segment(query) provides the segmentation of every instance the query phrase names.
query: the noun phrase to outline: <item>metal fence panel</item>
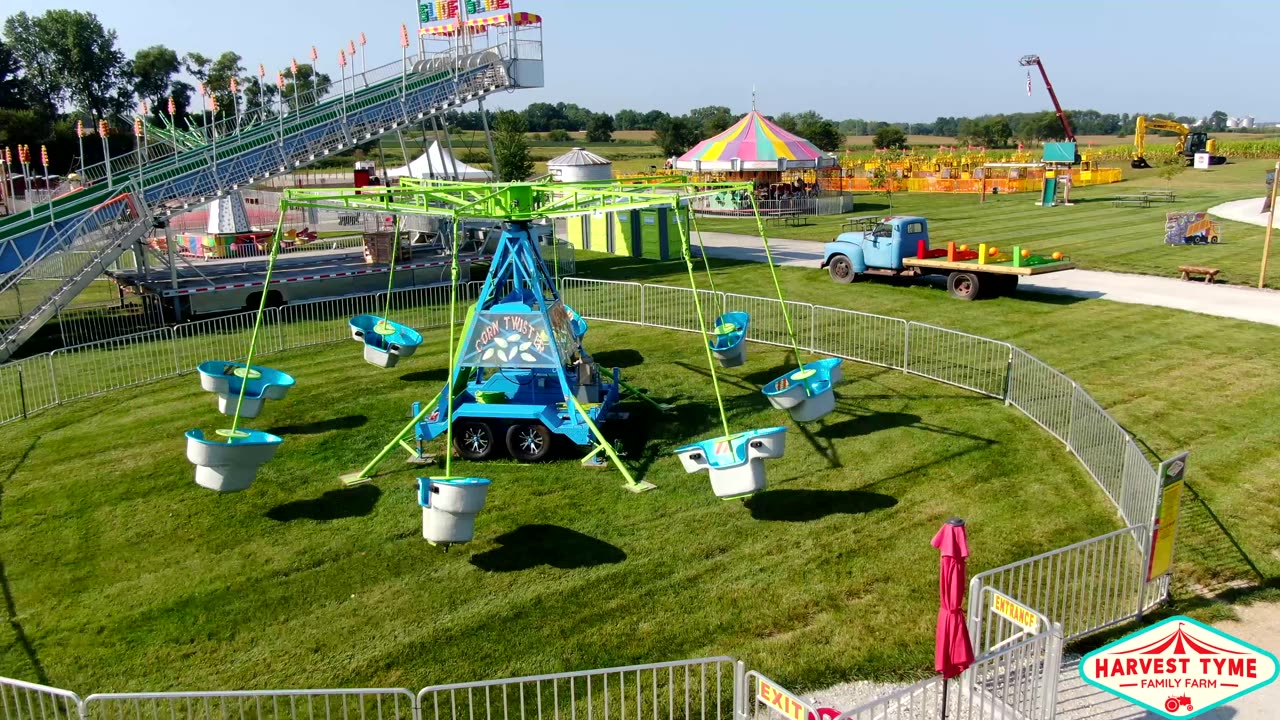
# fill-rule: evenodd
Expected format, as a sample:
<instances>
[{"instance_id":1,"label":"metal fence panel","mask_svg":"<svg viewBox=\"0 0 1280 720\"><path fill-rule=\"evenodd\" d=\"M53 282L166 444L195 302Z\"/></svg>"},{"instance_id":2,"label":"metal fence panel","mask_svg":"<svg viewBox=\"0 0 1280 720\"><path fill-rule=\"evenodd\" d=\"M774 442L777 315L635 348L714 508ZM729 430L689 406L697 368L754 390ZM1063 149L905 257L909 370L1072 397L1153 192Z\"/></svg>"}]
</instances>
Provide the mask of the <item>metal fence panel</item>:
<instances>
[{"instance_id":1,"label":"metal fence panel","mask_svg":"<svg viewBox=\"0 0 1280 720\"><path fill-rule=\"evenodd\" d=\"M1076 386L1073 392L1070 431L1068 438L1068 446L1117 506L1123 510L1121 487L1124 468L1126 443L1129 439L1128 434L1080 387ZM1150 521L1149 517L1125 518L1130 525Z\"/></svg>"},{"instance_id":2,"label":"metal fence panel","mask_svg":"<svg viewBox=\"0 0 1280 720\"><path fill-rule=\"evenodd\" d=\"M1130 525L1146 523L1154 521L1156 509L1160 500L1162 480L1157 469L1150 464L1142 451L1131 438L1126 437L1123 464L1121 491L1118 505L1121 514Z\"/></svg>"},{"instance_id":3,"label":"metal fence panel","mask_svg":"<svg viewBox=\"0 0 1280 720\"><path fill-rule=\"evenodd\" d=\"M257 313L247 312L178 325L173 328L175 350L179 372L192 372L202 362L210 360L241 361L246 357ZM269 311L263 318L263 326L259 334L257 354L267 354L281 350L281 344L275 326L275 313Z\"/></svg>"},{"instance_id":4,"label":"metal fence panel","mask_svg":"<svg viewBox=\"0 0 1280 720\"><path fill-rule=\"evenodd\" d=\"M155 720L415 720L415 696L407 689L392 688L388 689L343 689L142 693L96 694L85 699L83 720L119 720L123 718Z\"/></svg>"},{"instance_id":5,"label":"metal fence panel","mask_svg":"<svg viewBox=\"0 0 1280 720\"><path fill-rule=\"evenodd\" d=\"M908 325L906 361L906 371L993 397L1005 398L1011 346L1007 343L911 321Z\"/></svg>"},{"instance_id":6,"label":"metal fence panel","mask_svg":"<svg viewBox=\"0 0 1280 720\"><path fill-rule=\"evenodd\" d=\"M813 306L808 348L814 352L831 355L866 363L898 369L903 369L908 321L899 319L822 306Z\"/></svg>"},{"instance_id":7,"label":"metal fence panel","mask_svg":"<svg viewBox=\"0 0 1280 720\"><path fill-rule=\"evenodd\" d=\"M63 402L132 386L179 374L172 331L167 328L53 351L49 356L59 400ZM104 352L110 354L105 360L102 356Z\"/></svg>"},{"instance_id":8,"label":"metal fence panel","mask_svg":"<svg viewBox=\"0 0 1280 720\"><path fill-rule=\"evenodd\" d=\"M783 312L784 304L775 299L727 293L722 296L724 312L743 311L748 313L750 320L747 336L748 340L759 343L788 347L792 347L792 340L788 332L787 319ZM804 303L786 302L785 308L795 335L795 343L804 349L810 345L809 333L812 326L813 306ZM713 316L707 330L715 327Z\"/></svg>"},{"instance_id":9,"label":"metal fence panel","mask_svg":"<svg viewBox=\"0 0 1280 720\"><path fill-rule=\"evenodd\" d=\"M1043 614L1061 625L1064 638L1070 640L1129 619L1136 615L1145 575L1145 546L1142 540L1149 531L1149 525L1140 525L1115 531L976 575L970 581L970 598L981 598L985 588L992 588ZM986 629L981 603L970 603L969 626L979 647L988 639L992 646L1002 640L997 629Z\"/></svg>"},{"instance_id":10,"label":"metal fence panel","mask_svg":"<svg viewBox=\"0 0 1280 720\"><path fill-rule=\"evenodd\" d=\"M80 697L75 693L57 688L8 678L0 678L0 709L3 713L2 720L71 720L79 717Z\"/></svg>"},{"instance_id":11,"label":"metal fence panel","mask_svg":"<svg viewBox=\"0 0 1280 720\"><path fill-rule=\"evenodd\" d=\"M645 308L644 286L637 283L621 282L575 278L561 278L561 291L563 300L583 318L635 324L643 324Z\"/></svg>"},{"instance_id":12,"label":"metal fence panel","mask_svg":"<svg viewBox=\"0 0 1280 720\"><path fill-rule=\"evenodd\" d=\"M697 307L701 306L703 323L709 332L722 306L721 297L707 290L695 290L686 288L652 285L643 285L641 307L643 315L642 324L670 329L696 332L700 331ZM694 292L698 293L696 303Z\"/></svg>"},{"instance_id":13,"label":"metal fence panel","mask_svg":"<svg viewBox=\"0 0 1280 720\"><path fill-rule=\"evenodd\" d=\"M0 424L23 419L30 414L58 403L57 389L50 355L41 355L16 362L0 365Z\"/></svg>"},{"instance_id":14,"label":"metal fence panel","mask_svg":"<svg viewBox=\"0 0 1280 720\"><path fill-rule=\"evenodd\" d=\"M726 656L498 680L431 686L419 691L420 720L660 720L733 720L736 682L733 659Z\"/></svg>"},{"instance_id":15,"label":"metal fence panel","mask_svg":"<svg viewBox=\"0 0 1280 720\"><path fill-rule=\"evenodd\" d=\"M382 315L385 311L386 292L364 295L358 295L301 303L291 303L276 310L279 323L279 344L282 349L293 349L351 339L349 320L357 315L366 314Z\"/></svg>"},{"instance_id":16,"label":"metal fence panel","mask_svg":"<svg viewBox=\"0 0 1280 720\"><path fill-rule=\"evenodd\" d=\"M1070 431L1075 383L1068 377L1019 348L1013 348L1007 401L1065 444Z\"/></svg>"}]
</instances>

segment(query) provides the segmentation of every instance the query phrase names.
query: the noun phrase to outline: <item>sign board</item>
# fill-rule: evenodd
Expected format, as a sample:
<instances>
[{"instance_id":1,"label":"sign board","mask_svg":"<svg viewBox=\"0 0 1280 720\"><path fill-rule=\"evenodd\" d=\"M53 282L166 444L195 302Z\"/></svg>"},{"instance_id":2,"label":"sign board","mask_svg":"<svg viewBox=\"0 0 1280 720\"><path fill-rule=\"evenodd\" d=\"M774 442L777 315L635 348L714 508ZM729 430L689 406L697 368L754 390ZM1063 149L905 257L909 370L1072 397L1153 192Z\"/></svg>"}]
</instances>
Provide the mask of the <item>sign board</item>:
<instances>
[{"instance_id":1,"label":"sign board","mask_svg":"<svg viewBox=\"0 0 1280 720\"><path fill-rule=\"evenodd\" d=\"M1194 169L1209 169L1210 165L1210 153L1199 152L1194 154L1193 165Z\"/></svg>"},{"instance_id":2,"label":"sign board","mask_svg":"<svg viewBox=\"0 0 1280 720\"><path fill-rule=\"evenodd\" d=\"M1079 663L1081 677L1088 683L1165 718L1178 720L1197 716L1272 683L1278 675L1277 659L1273 654L1222 631L1184 616L1175 616L1109 644L1084 656Z\"/></svg>"},{"instance_id":3,"label":"sign board","mask_svg":"<svg viewBox=\"0 0 1280 720\"><path fill-rule=\"evenodd\" d=\"M541 313L529 310L521 311L490 310L477 313L469 334L465 340L460 365L472 367L502 367L551 368L570 364L575 346L570 326L571 319L562 302L557 301L546 309L550 326Z\"/></svg>"},{"instance_id":4,"label":"sign board","mask_svg":"<svg viewBox=\"0 0 1280 720\"><path fill-rule=\"evenodd\" d=\"M1162 490L1160 504L1153 530L1152 547L1147 576L1148 582L1170 572L1172 564L1177 522L1187 460L1189 453L1184 452L1161 463L1158 470L1162 483Z\"/></svg>"},{"instance_id":5,"label":"sign board","mask_svg":"<svg viewBox=\"0 0 1280 720\"><path fill-rule=\"evenodd\" d=\"M993 590L990 610L1022 628L1029 633L1034 634L1039 632L1039 616L1035 612L1004 594Z\"/></svg>"},{"instance_id":6,"label":"sign board","mask_svg":"<svg viewBox=\"0 0 1280 720\"><path fill-rule=\"evenodd\" d=\"M1218 243L1221 235L1221 225L1212 219L1208 213L1202 212L1168 212L1166 216L1165 235L1164 244L1175 245L1183 245L1214 244Z\"/></svg>"},{"instance_id":7,"label":"sign board","mask_svg":"<svg viewBox=\"0 0 1280 720\"><path fill-rule=\"evenodd\" d=\"M1268 213L1271 209L1271 197L1273 186L1275 182L1275 171L1273 170L1267 173L1266 178L1266 191L1263 204L1262 213Z\"/></svg>"},{"instance_id":8,"label":"sign board","mask_svg":"<svg viewBox=\"0 0 1280 720\"><path fill-rule=\"evenodd\" d=\"M1076 143L1072 142L1054 142L1052 143L1045 143L1042 161L1048 163L1062 163L1071 164L1079 161Z\"/></svg>"},{"instance_id":9,"label":"sign board","mask_svg":"<svg viewBox=\"0 0 1280 720\"><path fill-rule=\"evenodd\" d=\"M797 699L788 692L762 677L758 681L758 688L757 697L759 701L772 708L784 716L793 720L807 720L808 713L804 704Z\"/></svg>"}]
</instances>

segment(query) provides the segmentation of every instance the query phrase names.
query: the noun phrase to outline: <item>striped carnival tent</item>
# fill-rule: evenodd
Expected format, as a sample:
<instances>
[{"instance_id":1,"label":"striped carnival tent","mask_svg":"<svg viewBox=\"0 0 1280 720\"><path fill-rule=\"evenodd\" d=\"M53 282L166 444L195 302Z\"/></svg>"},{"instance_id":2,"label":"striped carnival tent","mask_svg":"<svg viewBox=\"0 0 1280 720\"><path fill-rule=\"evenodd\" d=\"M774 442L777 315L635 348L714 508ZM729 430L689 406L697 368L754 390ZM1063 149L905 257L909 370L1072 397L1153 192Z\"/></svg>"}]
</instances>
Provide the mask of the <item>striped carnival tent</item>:
<instances>
[{"instance_id":1,"label":"striped carnival tent","mask_svg":"<svg viewBox=\"0 0 1280 720\"><path fill-rule=\"evenodd\" d=\"M723 132L701 142L676 160L675 168L697 172L727 171L732 172L755 171L777 171L829 168L839 165L836 157L820 150L809 141L786 131L757 112L753 110Z\"/></svg>"}]
</instances>

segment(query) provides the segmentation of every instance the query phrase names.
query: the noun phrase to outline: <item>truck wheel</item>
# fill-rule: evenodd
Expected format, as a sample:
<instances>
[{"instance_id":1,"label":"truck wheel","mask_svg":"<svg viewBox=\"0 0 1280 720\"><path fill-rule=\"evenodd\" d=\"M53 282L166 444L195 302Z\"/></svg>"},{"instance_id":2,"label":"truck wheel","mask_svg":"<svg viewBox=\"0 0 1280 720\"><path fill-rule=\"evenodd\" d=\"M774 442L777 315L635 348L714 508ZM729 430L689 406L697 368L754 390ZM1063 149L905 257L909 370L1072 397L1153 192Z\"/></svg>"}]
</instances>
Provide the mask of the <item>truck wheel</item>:
<instances>
[{"instance_id":1,"label":"truck wheel","mask_svg":"<svg viewBox=\"0 0 1280 720\"><path fill-rule=\"evenodd\" d=\"M1209 239L1209 243L1212 244L1216 244L1220 241L1219 240L1218 236L1214 235L1212 235Z\"/></svg>"},{"instance_id":2,"label":"truck wheel","mask_svg":"<svg viewBox=\"0 0 1280 720\"><path fill-rule=\"evenodd\" d=\"M513 424L508 430L506 436L506 445L511 456L519 462L536 462L545 458L551 449L553 439L552 434L541 422Z\"/></svg>"},{"instance_id":3,"label":"truck wheel","mask_svg":"<svg viewBox=\"0 0 1280 720\"><path fill-rule=\"evenodd\" d=\"M979 278L978 274L969 272L952 272L948 277L947 286L948 292L955 298L968 301L977 299L982 291L982 282Z\"/></svg>"},{"instance_id":4,"label":"truck wheel","mask_svg":"<svg viewBox=\"0 0 1280 720\"><path fill-rule=\"evenodd\" d=\"M464 419L455 422L453 426L453 440L454 446L461 458L473 461L484 460L493 456L497 446L494 432L490 424L482 420Z\"/></svg>"},{"instance_id":5,"label":"truck wheel","mask_svg":"<svg viewBox=\"0 0 1280 720\"><path fill-rule=\"evenodd\" d=\"M828 264L829 273L832 280L837 283L846 284L853 282L856 276L856 273L849 258L843 255L835 255Z\"/></svg>"}]
</instances>

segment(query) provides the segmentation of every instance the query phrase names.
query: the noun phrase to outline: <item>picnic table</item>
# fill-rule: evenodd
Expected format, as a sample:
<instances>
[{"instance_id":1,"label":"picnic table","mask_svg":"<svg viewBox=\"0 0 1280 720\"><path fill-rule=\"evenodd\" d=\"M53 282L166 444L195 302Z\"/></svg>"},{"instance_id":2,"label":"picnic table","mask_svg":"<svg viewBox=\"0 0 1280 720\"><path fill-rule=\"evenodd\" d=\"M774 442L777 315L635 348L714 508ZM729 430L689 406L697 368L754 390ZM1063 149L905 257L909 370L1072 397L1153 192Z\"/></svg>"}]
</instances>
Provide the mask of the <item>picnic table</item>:
<instances>
[{"instance_id":1,"label":"picnic table","mask_svg":"<svg viewBox=\"0 0 1280 720\"><path fill-rule=\"evenodd\" d=\"M1142 195L1149 197L1154 201L1169 202L1175 202L1176 198L1174 191L1170 190L1142 190Z\"/></svg>"},{"instance_id":2,"label":"picnic table","mask_svg":"<svg viewBox=\"0 0 1280 720\"><path fill-rule=\"evenodd\" d=\"M841 232L866 231L872 229L880 220L879 216L866 215L868 216L859 216L847 219L841 225Z\"/></svg>"},{"instance_id":3,"label":"picnic table","mask_svg":"<svg viewBox=\"0 0 1280 720\"><path fill-rule=\"evenodd\" d=\"M1145 194L1137 194L1133 195L1120 195L1112 197L1112 205L1115 207L1130 205L1134 205L1144 207L1150 207L1152 202L1152 197Z\"/></svg>"},{"instance_id":4,"label":"picnic table","mask_svg":"<svg viewBox=\"0 0 1280 720\"><path fill-rule=\"evenodd\" d=\"M801 226L809 224L807 215L803 215L798 211L787 211L779 213L773 213L766 216L765 221L766 225L770 224L779 223L791 226Z\"/></svg>"}]
</instances>

